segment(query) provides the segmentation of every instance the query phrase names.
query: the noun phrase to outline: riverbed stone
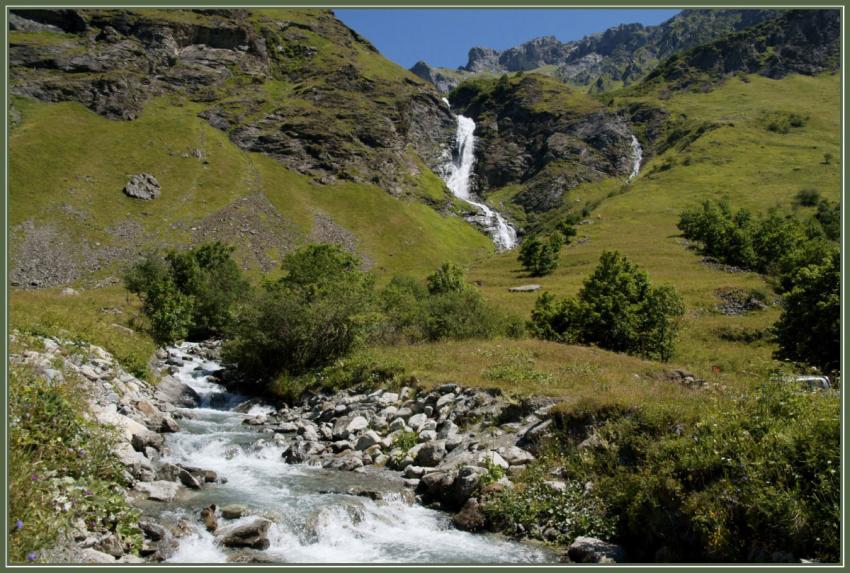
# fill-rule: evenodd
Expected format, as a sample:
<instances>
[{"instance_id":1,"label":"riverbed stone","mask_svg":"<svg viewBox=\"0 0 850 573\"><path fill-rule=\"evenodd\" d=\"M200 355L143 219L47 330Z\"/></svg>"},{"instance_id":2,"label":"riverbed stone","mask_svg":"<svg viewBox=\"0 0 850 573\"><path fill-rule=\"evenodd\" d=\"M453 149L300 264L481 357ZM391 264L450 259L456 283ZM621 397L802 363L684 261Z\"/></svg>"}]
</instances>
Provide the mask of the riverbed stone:
<instances>
[{"instance_id":1,"label":"riverbed stone","mask_svg":"<svg viewBox=\"0 0 850 573\"><path fill-rule=\"evenodd\" d=\"M268 548L270 544L268 537L268 532L272 522L264 518L256 517L245 523L239 523L224 528L220 530L218 537L221 543L227 547L234 548L249 548L263 550Z\"/></svg>"},{"instance_id":2,"label":"riverbed stone","mask_svg":"<svg viewBox=\"0 0 850 573\"><path fill-rule=\"evenodd\" d=\"M625 561L625 553L622 547L593 537L578 536L568 548L567 554L572 561L578 563L621 563Z\"/></svg>"},{"instance_id":3,"label":"riverbed stone","mask_svg":"<svg viewBox=\"0 0 850 573\"><path fill-rule=\"evenodd\" d=\"M419 413L410 417L407 421L408 426L414 431L419 431L421 427L427 420L427 416L423 413Z\"/></svg>"},{"instance_id":4,"label":"riverbed stone","mask_svg":"<svg viewBox=\"0 0 850 573\"><path fill-rule=\"evenodd\" d=\"M150 482L136 482L133 488L147 496L147 499L154 501L169 502L173 501L177 494L180 487L178 483L171 481L158 480Z\"/></svg>"},{"instance_id":5,"label":"riverbed stone","mask_svg":"<svg viewBox=\"0 0 850 573\"><path fill-rule=\"evenodd\" d=\"M230 504L221 508L221 515L223 519L230 520L238 519L242 517L247 514L249 510L246 506L237 504Z\"/></svg>"},{"instance_id":6,"label":"riverbed stone","mask_svg":"<svg viewBox=\"0 0 850 573\"><path fill-rule=\"evenodd\" d=\"M381 441L381 437L373 430L368 430L362 434L357 441L355 448L357 450L365 450L374 446Z\"/></svg>"},{"instance_id":7,"label":"riverbed stone","mask_svg":"<svg viewBox=\"0 0 850 573\"><path fill-rule=\"evenodd\" d=\"M475 532L484 529L486 522L486 517L477 499L475 498L469 498L458 513L453 516L452 523L460 530L471 532Z\"/></svg>"}]
</instances>

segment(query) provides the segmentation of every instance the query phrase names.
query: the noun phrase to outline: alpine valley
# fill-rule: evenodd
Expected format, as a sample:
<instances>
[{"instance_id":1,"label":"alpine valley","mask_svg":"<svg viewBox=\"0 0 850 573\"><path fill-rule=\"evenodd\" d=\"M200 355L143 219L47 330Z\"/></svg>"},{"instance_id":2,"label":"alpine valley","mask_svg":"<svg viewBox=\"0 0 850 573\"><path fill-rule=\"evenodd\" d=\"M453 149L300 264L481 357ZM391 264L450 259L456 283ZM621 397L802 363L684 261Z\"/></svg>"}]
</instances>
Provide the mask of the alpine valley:
<instances>
[{"instance_id":1,"label":"alpine valley","mask_svg":"<svg viewBox=\"0 0 850 573\"><path fill-rule=\"evenodd\" d=\"M841 560L840 353L841 121L840 10L685 10L657 27L626 23L573 42L543 36L504 51L474 46L464 67L446 70L421 62L406 71L325 9L12 9L8 13L9 520L7 534L10 561L48 563L403 563L836 562Z\"/></svg>"}]
</instances>

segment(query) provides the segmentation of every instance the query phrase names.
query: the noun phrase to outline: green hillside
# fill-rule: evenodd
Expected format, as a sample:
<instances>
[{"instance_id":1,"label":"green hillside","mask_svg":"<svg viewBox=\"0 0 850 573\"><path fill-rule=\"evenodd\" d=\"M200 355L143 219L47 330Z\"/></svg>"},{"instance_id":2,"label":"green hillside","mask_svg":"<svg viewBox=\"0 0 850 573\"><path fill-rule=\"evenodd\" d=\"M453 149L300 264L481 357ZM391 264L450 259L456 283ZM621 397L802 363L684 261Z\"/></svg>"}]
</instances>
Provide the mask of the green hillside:
<instances>
[{"instance_id":1,"label":"green hillside","mask_svg":"<svg viewBox=\"0 0 850 573\"><path fill-rule=\"evenodd\" d=\"M713 366L719 367L724 379L733 379L742 373L766 373L780 364L771 359L772 345L762 341L751 344L725 341L720 334L737 329L766 330L780 314L777 306L739 316L728 316L717 313L718 289L735 288L763 292L771 301L776 298L765 278L755 273L732 273L714 269L700 261L703 257L686 246L676 226L681 211L707 199L728 198L733 205L762 213L774 205L791 211L795 194L805 188L817 189L823 197L836 202L840 197L841 165L834 161L824 164L824 153L840 156L840 118L839 75L830 74L813 77L794 75L777 81L754 75L733 79L708 94L681 93L664 100L651 96L615 98L614 105L626 105L638 101L664 107L670 114L679 115L696 124L707 122L719 125L684 147L675 147L655 157L641 168L641 174L622 192L622 180L609 180L578 186L570 194L578 205L603 200L584 225L578 225L576 241L562 250L560 267L549 277L527 279L513 253L505 253L473 267L471 277L479 282L489 299L517 312L530 313L536 294L507 292L510 286L533 282L558 295L574 294L605 250L617 249L647 269L652 280L670 283L684 296L688 311L675 360L710 375ZM767 130L764 115L798 113L807 117L805 126L783 134ZM811 214L811 208L800 208L800 216Z\"/></svg>"}]
</instances>

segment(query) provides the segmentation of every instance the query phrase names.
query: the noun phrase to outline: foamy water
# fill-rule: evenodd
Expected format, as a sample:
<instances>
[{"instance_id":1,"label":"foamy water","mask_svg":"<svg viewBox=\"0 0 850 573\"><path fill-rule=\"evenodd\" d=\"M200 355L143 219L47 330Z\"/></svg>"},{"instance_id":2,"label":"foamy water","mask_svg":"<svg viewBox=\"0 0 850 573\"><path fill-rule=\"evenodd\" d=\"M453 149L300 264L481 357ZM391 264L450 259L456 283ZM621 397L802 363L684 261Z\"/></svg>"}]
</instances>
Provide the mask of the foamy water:
<instances>
[{"instance_id":1,"label":"foamy water","mask_svg":"<svg viewBox=\"0 0 850 573\"><path fill-rule=\"evenodd\" d=\"M491 534L472 534L453 529L448 514L405 503L400 493L403 487L396 474L371 467L363 473L328 470L308 465L286 465L281 456L285 446L274 442L274 434L261 432L254 426L241 424L246 418L275 411L268 405L255 405L246 414L232 411L246 397L229 394L209 376L221 366L186 353L192 344L170 349L186 361L174 376L203 395L203 407L184 410L195 418L180 420L181 431L167 436L167 461L216 471L227 483L206 484L203 489L190 492L171 505L162 516L173 521L183 517L191 524L191 532L179 540L179 548L169 561L176 563L211 563L228 561L235 553L221 546L198 520L200 510L213 503L220 507L235 503L248 507L251 516L260 515L274 521L269 532L270 548L261 552L264 558L283 563L358 563L365 562L480 563L497 562L528 563L555 561L553 554L539 547L519 543ZM386 492L381 501L339 493L320 493L328 491L345 491L350 487L361 487ZM239 523L222 521L220 525Z\"/></svg>"}]
</instances>

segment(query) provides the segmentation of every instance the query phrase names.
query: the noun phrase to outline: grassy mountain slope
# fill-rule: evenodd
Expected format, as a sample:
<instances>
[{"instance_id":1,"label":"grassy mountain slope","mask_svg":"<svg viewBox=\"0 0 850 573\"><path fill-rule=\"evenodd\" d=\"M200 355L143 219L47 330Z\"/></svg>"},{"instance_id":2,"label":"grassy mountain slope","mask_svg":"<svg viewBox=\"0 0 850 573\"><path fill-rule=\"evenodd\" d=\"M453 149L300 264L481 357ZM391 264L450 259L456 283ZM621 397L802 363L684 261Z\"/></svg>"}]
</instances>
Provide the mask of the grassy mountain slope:
<instances>
[{"instance_id":1,"label":"grassy mountain slope","mask_svg":"<svg viewBox=\"0 0 850 573\"><path fill-rule=\"evenodd\" d=\"M14 286L42 287L114 277L122 264L149 247L186 245L214 239L235 243L246 267L271 271L284 253L300 243L322 241L342 243L381 273L423 274L449 259L465 264L493 250L487 237L456 216L455 200L432 170L440 163L456 124L432 86L384 58L367 42L324 10L199 11L147 9L73 11L18 10L10 33L12 108L10 175L11 280ZM120 191L133 174L144 172L153 174L162 186L162 197L148 202L128 198Z\"/></svg>"},{"instance_id":2,"label":"grassy mountain slope","mask_svg":"<svg viewBox=\"0 0 850 573\"><path fill-rule=\"evenodd\" d=\"M250 268L271 270L287 249L312 239L343 240L382 272L405 272L422 276L447 259L467 263L491 251L490 240L458 217L442 214L413 199L397 199L373 186L348 182L324 186L313 183L307 177L288 170L263 155L241 151L221 133L196 116L197 104L165 100L152 100L138 120L120 123L102 118L76 104L45 104L19 100L22 121L11 133L10 180L10 226L13 238L12 269L27 262L15 257L15 230L24 229L17 245L22 254L39 246L33 244L50 229L56 230L45 242L82 246L81 262L101 276L116 273L116 265L143 246L172 246L195 243L212 238L228 239L239 247L239 256ZM129 173L156 172L163 188L161 198L148 202L133 200L120 193ZM425 168L415 184L428 193L442 193L441 182ZM201 148L205 157L201 161L188 152Z\"/></svg>"},{"instance_id":3,"label":"grassy mountain slope","mask_svg":"<svg viewBox=\"0 0 850 573\"><path fill-rule=\"evenodd\" d=\"M824 162L824 153L839 156L840 96L838 74L811 76L792 75L778 81L754 75L728 81L709 94L679 93L662 101L660 91L637 97L624 95L613 102L618 106L639 102L665 107L671 115L683 115L696 124L707 122L720 125L687 145L687 139L657 156L642 167L641 174L624 192L621 182L609 180L581 185L571 192L576 202L603 200L585 225L579 225L577 240L562 251L560 268L551 276L536 279L526 278L513 253L505 253L474 267L471 277L479 281L488 298L516 312L529 313L537 295L507 292L507 287L532 281L559 295L575 294L597 263L602 250L617 249L647 269L652 280L672 284L683 294L688 311L675 361L686 364L713 378L712 367L720 367L720 380L764 374L778 364L770 358L773 347L764 341L747 344L722 340L720 332L747 329L763 330L770 326L780 313L776 306L740 316L725 316L714 309L721 302L716 291L723 288L754 289L774 298L765 279L754 273L730 273L703 264L700 256L685 245L676 226L681 211L705 199L728 197L733 205L761 212L775 205L790 210L793 196L803 188L814 188L831 201L840 199L840 164ZM798 113L808 117L805 126L781 135L766 129L766 115Z\"/></svg>"}]
</instances>

